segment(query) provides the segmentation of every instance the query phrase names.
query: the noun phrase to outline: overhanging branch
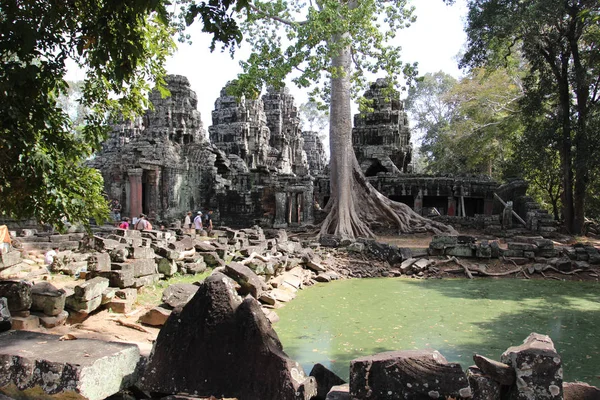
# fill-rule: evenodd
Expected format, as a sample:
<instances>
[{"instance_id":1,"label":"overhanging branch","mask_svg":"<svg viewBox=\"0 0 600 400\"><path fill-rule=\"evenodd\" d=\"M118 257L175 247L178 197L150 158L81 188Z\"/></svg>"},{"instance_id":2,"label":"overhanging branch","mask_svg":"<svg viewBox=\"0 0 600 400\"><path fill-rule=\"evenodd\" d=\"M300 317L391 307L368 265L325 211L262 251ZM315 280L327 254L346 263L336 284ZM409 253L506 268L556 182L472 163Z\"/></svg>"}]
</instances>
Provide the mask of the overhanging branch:
<instances>
[{"instance_id":1,"label":"overhanging branch","mask_svg":"<svg viewBox=\"0 0 600 400\"><path fill-rule=\"evenodd\" d=\"M307 25L308 21L293 21L286 19L280 17L275 15L272 15L263 10L259 9L259 8L252 4L249 4L249 8L255 12L266 18L274 20L289 26L303 25Z\"/></svg>"}]
</instances>

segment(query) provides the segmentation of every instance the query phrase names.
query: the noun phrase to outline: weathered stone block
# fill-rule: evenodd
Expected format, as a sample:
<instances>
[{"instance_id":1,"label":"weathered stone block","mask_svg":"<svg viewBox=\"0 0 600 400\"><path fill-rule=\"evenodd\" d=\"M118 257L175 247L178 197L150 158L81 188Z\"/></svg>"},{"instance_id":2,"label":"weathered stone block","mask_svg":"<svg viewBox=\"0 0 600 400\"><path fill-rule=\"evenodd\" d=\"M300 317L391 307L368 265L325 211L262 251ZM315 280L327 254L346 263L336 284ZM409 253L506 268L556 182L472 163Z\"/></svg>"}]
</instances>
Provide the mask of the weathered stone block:
<instances>
[{"instance_id":1,"label":"weathered stone block","mask_svg":"<svg viewBox=\"0 0 600 400\"><path fill-rule=\"evenodd\" d=\"M142 288L140 287L151 285L159 281L159 280L165 276L161 274L156 273L158 274L147 275L136 278L134 278L133 283L130 287L137 288Z\"/></svg>"},{"instance_id":2,"label":"weathered stone block","mask_svg":"<svg viewBox=\"0 0 600 400\"><path fill-rule=\"evenodd\" d=\"M8 308L11 313L28 310L31 308L32 303L31 284L24 281L14 281L9 280L5 281L0 281L0 297L7 298Z\"/></svg>"},{"instance_id":3,"label":"weathered stone block","mask_svg":"<svg viewBox=\"0 0 600 400\"><path fill-rule=\"evenodd\" d=\"M41 311L46 315L51 316L59 315L64 310L65 304L66 294L64 290L60 290L56 288L51 284L47 282L40 282L32 286L32 304L31 309Z\"/></svg>"},{"instance_id":4,"label":"weathered stone block","mask_svg":"<svg viewBox=\"0 0 600 400\"><path fill-rule=\"evenodd\" d=\"M102 295L97 296L97 297L87 300L74 296L70 296L66 298L65 306L69 309L80 313L87 314L92 312L101 306L102 300Z\"/></svg>"},{"instance_id":5,"label":"weathered stone block","mask_svg":"<svg viewBox=\"0 0 600 400\"><path fill-rule=\"evenodd\" d=\"M132 250L131 255L132 253L132 258L137 259L154 259L155 255L154 251L152 248L148 247L133 247Z\"/></svg>"},{"instance_id":6,"label":"weathered stone block","mask_svg":"<svg viewBox=\"0 0 600 400\"><path fill-rule=\"evenodd\" d=\"M71 239L69 235L54 234L49 236L49 241L53 243L60 243L64 242L71 241Z\"/></svg>"},{"instance_id":7,"label":"weathered stone block","mask_svg":"<svg viewBox=\"0 0 600 400\"><path fill-rule=\"evenodd\" d=\"M110 271L93 271L88 274L91 278L99 276L109 279L109 286L122 288L129 287L133 286L134 282L133 270L114 270Z\"/></svg>"},{"instance_id":8,"label":"weathered stone block","mask_svg":"<svg viewBox=\"0 0 600 400\"><path fill-rule=\"evenodd\" d=\"M10 331L0 334L0 341L4 344L0 348L0 391L11 397L20 398L24 396L31 398L67 398L75 400L98 400L106 398L135 383L137 376L137 366L140 358L139 349L136 345L79 338L73 341L60 341L59 336L35 332L17 331Z\"/></svg>"},{"instance_id":9,"label":"weathered stone block","mask_svg":"<svg viewBox=\"0 0 600 400\"><path fill-rule=\"evenodd\" d=\"M170 259L166 258L161 258L158 262L158 272L163 274L168 277L169 277L175 274L178 270L176 262Z\"/></svg>"},{"instance_id":10,"label":"weathered stone block","mask_svg":"<svg viewBox=\"0 0 600 400\"><path fill-rule=\"evenodd\" d=\"M325 400L350 400L349 385L350 384L345 384L341 385L333 386L327 394Z\"/></svg>"},{"instance_id":11,"label":"weathered stone block","mask_svg":"<svg viewBox=\"0 0 600 400\"><path fill-rule=\"evenodd\" d=\"M4 252L0 253L0 270L13 266L21 262L21 253L20 251L12 250L14 251Z\"/></svg>"},{"instance_id":12,"label":"weathered stone block","mask_svg":"<svg viewBox=\"0 0 600 400\"><path fill-rule=\"evenodd\" d=\"M370 356L361 357L351 361L350 370L350 398L381 400L380 399L400 398L411 399L439 398L443 399L450 397L457 399L470 398L471 392L466 376L459 364L455 363L448 363L444 357L437 351L425 350L405 350L385 352Z\"/></svg>"},{"instance_id":13,"label":"weathered stone block","mask_svg":"<svg viewBox=\"0 0 600 400\"><path fill-rule=\"evenodd\" d=\"M346 382L334 373L320 363L316 363L309 374L309 376L315 377L317 382L317 396L312 399L314 400L325 400L328 394L333 387L345 384Z\"/></svg>"},{"instance_id":14,"label":"weathered stone block","mask_svg":"<svg viewBox=\"0 0 600 400\"><path fill-rule=\"evenodd\" d=\"M88 280L85 282L74 287L74 295L81 300L85 301L93 299L102 295L103 291L109 287L109 279L102 277L98 276Z\"/></svg>"},{"instance_id":15,"label":"weathered stone block","mask_svg":"<svg viewBox=\"0 0 600 400\"><path fill-rule=\"evenodd\" d=\"M466 375L473 395L472 400L501 400L501 385L491 377L482 373L482 371L475 367L471 367L467 369Z\"/></svg>"},{"instance_id":16,"label":"weathered stone block","mask_svg":"<svg viewBox=\"0 0 600 400\"><path fill-rule=\"evenodd\" d=\"M515 250L505 249L507 250L502 250L502 255L505 257L524 257L524 254L522 250Z\"/></svg>"},{"instance_id":17,"label":"weathered stone block","mask_svg":"<svg viewBox=\"0 0 600 400\"><path fill-rule=\"evenodd\" d=\"M88 260L88 271L111 271L111 259L109 253L101 253L97 252L90 256Z\"/></svg>"},{"instance_id":18,"label":"weathered stone block","mask_svg":"<svg viewBox=\"0 0 600 400\"><path fill-rule=\"evenodd\" d=\"M58 315L50 316L45 314L39 313L34 314L39 318L39 322L44 328L51 329L65 324L69 315L68 311L62 310Z\"/></svg>"},{"instance_id":19,"label":"weathered stone block","mask_svg":"<svg viewBox=\"0 0 600 400\"><path fill-rule=\"evenodd\" d=\"M39 328L40 322L39 318L35 315L30 315L26 317L22 317L12 316L12 329L17 330L34 330Z\"/></svg>"},{"instance_id":20,"label":"weathered stone block","mask_svg":"<svg viewBox=\"0 0 600 400\"><path fill-rule=\"evenodd\" d=\"M128 299L113 298L111 301L106 304L106 308L108 308L110 312L124 314L131 312L133 307L133 301Z\"/></svg>"},{"instance_id":21,"label":"weathered stone block","mask_svg":"<svg viewBox=\"0 0 600 400\"><path fill-rule=\"evenodd\" d=\"M9 310L8 307L7 299L4 297L0 297L0 332L3 332L11 329L11 315Z\"/></svg>"},{"instance_id":22,"label":"weathered stone block","mask_svg":"<svg viewBox=\"0 0 600 400\"><path fill-rule=\"evenodd\" d=\"M509 399L514 400L563 400L563 375L561 358L555 349L552 341L549 336L531 333L522 345L508 348L501 356L501 361L514 369L516 374L516 385L511 386Z\"/></svg>"},{"instance_id":23,"label":"weathered stone block","mask_svg":"<svg viewBox=\"0 0 600 400\"><path fill-rule=\"evenodd\" d=\"M264 281L249 268L240 263L233 262L225 266L224 273L238 283L241 287L239 293L242 295L250 294L256 299L258 299L262 291L266 290L266 285Z\"/></svg>"},{"instance_id":24,"label":"weathered stone block","mask_svg":"<svg viewBox=\"0 0 600 400\"><path fill-rule=\"evenodd\" d=\"M147 325L156 326L163 326L170 315L172 311L163 307L158 306L149 310L140 318L140 322Z\"/></svg>"},{"instance_id":25,"label":"weathered stone block","mask_svg":"<svg viewBox=\"0 0 600 400\"><path fill-rule=\"evenodd\" d=\"M509 250L514 250L531 251L535 251L537 250L537 246L535 244L529 243L509 242L507 245Z\"/></svg>"},{"instance_id":26,"label":"weathered stone block","mask_svg":"<svg viewBox=\"0 0 600 400\"><path fill-rule=\"evenodd\" d=\"M175 308L183 306L188 303L191 298L195 295L199 288L199 286L194 284L187 284L182 283L171 285L165 289L162 295L162 301L172 307Z\"/></svg>"},{"instance_id":27,"label":"weathered stone block","mask_svg":"<svg viewBox=\"0 0 600 400\"><path fill-rule=\"evenodd\" d=\"M455 247L447 248L445 252L446 255L460 257L473 257L475 253L473 249L472 249L470 245L456 245Z\"/></svg>"}]
</instances>

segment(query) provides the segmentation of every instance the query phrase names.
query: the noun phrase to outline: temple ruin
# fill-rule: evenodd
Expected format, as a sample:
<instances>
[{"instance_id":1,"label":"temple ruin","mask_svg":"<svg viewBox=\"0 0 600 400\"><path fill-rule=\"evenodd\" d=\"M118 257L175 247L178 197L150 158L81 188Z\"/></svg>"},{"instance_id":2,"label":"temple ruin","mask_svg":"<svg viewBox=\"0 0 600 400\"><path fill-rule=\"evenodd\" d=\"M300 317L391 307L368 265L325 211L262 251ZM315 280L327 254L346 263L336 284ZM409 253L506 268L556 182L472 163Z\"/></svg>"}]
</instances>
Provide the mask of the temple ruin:
<instances>
[{"instance_id":1,"label":"temple ruin","mask_svg":"<svg viewBox=\"0 0 600 400\"><path fill-rule=\"evenodd\" d=\"M238 99L228 94L226 86L216 100L208 136L197 108L197 96L186 77L171 74L165 79L172 96L163 98L157 90L149 95L154 108L135 121L115 124L109 137L90 165L100 170L105 180L105 189L108 196L121 202L123 215L136 216L142 213L161 223L181 220L187 211L213 209L215 221L234 227L257 225L280 228L311 224L320 221L319 206L325 206L329 198L329 181L326 155L318 133L302 131L297 107L287 90L271 88L259 99ZM371 110L355 115L353 133L353 144L360 166L372 185L389 198L405 203L421 214L454 217L491 216L494 212L494 192L499 189L499 184L483 176L439 177L413 174L411 170L412 149L407 115L397 93L392 96L384 92L385 80L377 80L364 95L371 103ZM529 224L536 229L551 225L541 212L531 217L537 220ZM529 204L524 212L536 208Z\"/></svg>"}]
</instances>

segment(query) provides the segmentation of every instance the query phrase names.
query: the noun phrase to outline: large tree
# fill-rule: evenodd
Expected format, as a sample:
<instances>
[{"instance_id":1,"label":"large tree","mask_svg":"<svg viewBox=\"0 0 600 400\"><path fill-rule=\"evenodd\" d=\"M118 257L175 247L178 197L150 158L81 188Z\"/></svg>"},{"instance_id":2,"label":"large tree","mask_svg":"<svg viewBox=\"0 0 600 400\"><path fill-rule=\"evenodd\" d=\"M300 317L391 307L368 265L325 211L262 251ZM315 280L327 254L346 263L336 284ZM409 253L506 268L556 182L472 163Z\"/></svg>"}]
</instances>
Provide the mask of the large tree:
<instances>
[{"instance_id":1,"label":"large tree","mask_svg":"<svg viewBox=\"0 0 600 400\"><path fill-rule=\"evenodd\" d=\"M380 0L342 0L290 1L255 1L249 7L244 26L253 51L248 60L242 63L245 72L238 77L238 87L247 94L256 96L264 85L280 86L285 77L295 72L293 81L302 88L325 80L325 90L316 89L313 94L324 94L330 106L331 196L326 208L329 212L321 228L321 234L333 234L342 238L372 237L371 223L405 232L432 231L452 231L449 227L429 220L417 214L404 204L391 201L374 189L367 181L359 166L352 147L352 125L351 104L352 94L364 87L367 72L374 74L382 73L391 78L403 73L410 78L414 76L416 66L400 62L400 48L387 45L397 32L412 21L412 8L408 7L405 0L388 1Z\"/></svg>"},{"instance_id":2,"label":"large tree","mask_svg":"<svg viewBox=\"0 0 600 400\"><path fill-rule=\"evenodd\" d=\"M213 46L222 41L226 47L242 39L237 24L228 11L234 1L220 0L197 4L184 0L172 3L165 0L107 1L85 0L66 1L52 0L2 0L0 8L0 155L0 216L19 218L35 218L39 221L61 226L63 220L87 223L89 216L102 220L108 215L107 202L102 193L103 184L100 174L84 165L84 161L96 151L107 134L108 121L117 116L131 117L147 107L147 92L151 85L163 86L164 61L174 48L173 34L184 27L183 16L191 23L198 15L202 19L204 30L213 34ZM68 94L69 87L65 79L69 58L87 73L82 88L80 102L83 108L89 111L79 129L75 130L67 109L61 107L60 97ZM167 11L166 5L175 10L184 9L176 15ZM241 7L247 3L243 0L236 3Z\"/></svg>"},{"instance_id":3,"label":"large tree","mask_svg":"<svg viewBox=\"0 0 600 400\"><path fill-rule=\"evenodd\" d=\"M470 0L467 31L468 39L467 50L462 61L464 65L475 66L486 65L498 65L517 49L527 62L529 91L538 92L542 91L547 95L546 99L553 104L553 112L545 117L556 120L558 137L557 144L560 157L563 186L563 215L566 229L572 233L579 233L583 225L586 193L591 174L590 161L597 150L598 141L590 124L595 123L600 95L600 3L596 0Z\"/></svg>"}]
</instances>

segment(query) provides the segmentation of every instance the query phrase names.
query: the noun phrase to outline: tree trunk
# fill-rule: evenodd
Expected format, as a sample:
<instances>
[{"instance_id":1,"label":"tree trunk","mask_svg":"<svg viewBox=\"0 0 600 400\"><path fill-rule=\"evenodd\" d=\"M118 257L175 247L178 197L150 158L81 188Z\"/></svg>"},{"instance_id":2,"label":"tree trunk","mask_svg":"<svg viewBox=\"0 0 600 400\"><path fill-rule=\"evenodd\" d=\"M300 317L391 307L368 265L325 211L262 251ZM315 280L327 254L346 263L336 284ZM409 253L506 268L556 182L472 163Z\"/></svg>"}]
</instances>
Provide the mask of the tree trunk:
<instances>
[{"instance_id":1,"label":"tree trunk","mask_svg":"<svg viewBox=\"0 0 600 400\"><path fill-rule=\"evenodd\" d=\"M330 161L331 177L331 196L326 208L329 212L321 227L320 234L332 234L343 239L354 239L358 237L374 237L369 224L375 223L384 228L395 228L400 233L424 232L428 231L436 233L455 233L454 229L444 224L432 221L417 214L407 205L395 202L382 195L369 184L358 164L352 145L351 84L350 78L351 68L351 53L350 46L342 47L332 61L333 71L331 81L330 130L330 141L331 157ZM341 36L332 38L331 47L335 48L345 37Z\"/></svg>"}]
</instances>

